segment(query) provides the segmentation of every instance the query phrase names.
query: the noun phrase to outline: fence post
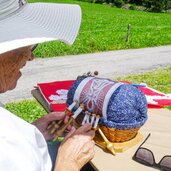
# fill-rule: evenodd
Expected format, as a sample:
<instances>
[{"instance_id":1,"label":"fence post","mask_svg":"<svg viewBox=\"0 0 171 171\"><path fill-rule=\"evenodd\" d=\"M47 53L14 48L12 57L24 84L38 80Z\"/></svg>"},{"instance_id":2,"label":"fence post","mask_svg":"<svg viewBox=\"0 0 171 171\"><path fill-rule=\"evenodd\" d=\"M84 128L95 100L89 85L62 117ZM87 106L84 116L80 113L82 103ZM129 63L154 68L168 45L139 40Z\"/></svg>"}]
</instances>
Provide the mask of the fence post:
<instances>
[{"instance_id":1,"label":"fence post","mask_svg":"<svg viewBox=\"0 0 171 171\"><path fill-rule=\"evenodd\" d=\"M128 28L127 33L126 42L129 42L131 33L131 24L128 24Z\"/></svg>"}]
</instances>

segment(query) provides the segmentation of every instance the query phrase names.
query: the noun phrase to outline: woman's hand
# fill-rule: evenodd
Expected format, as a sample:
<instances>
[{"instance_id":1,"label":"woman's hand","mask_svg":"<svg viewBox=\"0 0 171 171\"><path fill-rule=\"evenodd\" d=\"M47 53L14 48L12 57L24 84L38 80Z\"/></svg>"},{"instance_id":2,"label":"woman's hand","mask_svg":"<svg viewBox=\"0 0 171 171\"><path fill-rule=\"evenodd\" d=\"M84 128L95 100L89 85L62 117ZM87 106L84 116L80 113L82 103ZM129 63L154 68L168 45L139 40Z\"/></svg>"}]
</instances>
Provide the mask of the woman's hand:
<instances>
[{"instance_id":1,"label":"woman's hand","mask_svg":"<svg viewBox=\"0 0 171 171\"><path fill-rule=\"evenodd\" d=\"M54 138L54 134L51 134L50 130L47 129L47 128L50 122L51 123L52 121L63 120L64 120L65 124L68 120L68 116L65 116L65 113L61 112L51 112L53 113L49 113L49 114L44 116L40 118L34 122L32 124L36 126L44 136L46 140L49 140Z\"/></svg>"},{"instance_id":2,"label":"woman's hand","mask_svg":"<svg viewBox=\"0 0 171 171\"><path fill-rule=\"evenodd\" d=\"M91 125L89 124L85 124L76 130L72 127L71 131L70 132L65 138L60 147L58 151L58 154L55 167L55 171L78 171L89 161L94 157L94 144L95 144L93 140L95 133L95 131L91 130Z\"/></svg>"}]
</instances>

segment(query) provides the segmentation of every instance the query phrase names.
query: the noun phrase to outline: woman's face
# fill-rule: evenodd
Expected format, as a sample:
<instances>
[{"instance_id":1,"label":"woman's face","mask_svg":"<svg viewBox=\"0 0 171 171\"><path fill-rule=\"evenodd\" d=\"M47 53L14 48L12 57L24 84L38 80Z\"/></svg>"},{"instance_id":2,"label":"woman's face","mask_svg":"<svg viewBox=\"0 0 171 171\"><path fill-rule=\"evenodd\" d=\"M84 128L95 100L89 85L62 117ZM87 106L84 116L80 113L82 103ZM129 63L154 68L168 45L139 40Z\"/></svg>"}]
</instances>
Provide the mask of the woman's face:
<instances>
[{"instance_id":1,"label":"woman's face","mask_svg":"<svg viewBox=\"0 0 171 171\"><path fill-rule=\"evenodd\" d=\"M20 78L22 74L21 75L20 69L23 68L28 60L33 60L34 58L34 56L31 50L31 47L25 47L21 48L14 50L1 54L0 55L0 93L6 92L6 91L14 89L16 87L18 79Z\"/></svg>"}]
</instances>

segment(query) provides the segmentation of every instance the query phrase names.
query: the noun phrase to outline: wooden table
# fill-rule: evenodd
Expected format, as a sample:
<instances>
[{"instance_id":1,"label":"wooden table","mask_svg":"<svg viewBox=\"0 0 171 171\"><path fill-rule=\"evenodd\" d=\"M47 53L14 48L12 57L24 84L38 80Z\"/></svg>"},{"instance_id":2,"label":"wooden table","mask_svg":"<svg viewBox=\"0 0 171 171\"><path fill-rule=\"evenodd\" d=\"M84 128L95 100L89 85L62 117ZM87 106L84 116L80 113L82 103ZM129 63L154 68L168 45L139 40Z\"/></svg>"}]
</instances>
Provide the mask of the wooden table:
<instances>
[{"instance_id":1,"label":"wooden table","mask_svg":"<svg viewBox=\"0 0 171 171\"><path fill-rule=\"evenodd\" d=\"M140 130L140 131L143 135L144 139L150 133L152 134L144 145L147 148L152 150L154 154L156 162L160 162L158 161L165 155L171 155L171 110L163 109L149 109L148 114L148 120L145 124ZM117 153L115 157L114 155L105 152L100 148L96 146L95 149L95 156L91 162L95 170L102 171L144 171L157 170L153 168L145 166L144 165L139 163L132 160L132 157L137 149L141 143L140 143L121 153Z\"/></svg>"}]
</instances>

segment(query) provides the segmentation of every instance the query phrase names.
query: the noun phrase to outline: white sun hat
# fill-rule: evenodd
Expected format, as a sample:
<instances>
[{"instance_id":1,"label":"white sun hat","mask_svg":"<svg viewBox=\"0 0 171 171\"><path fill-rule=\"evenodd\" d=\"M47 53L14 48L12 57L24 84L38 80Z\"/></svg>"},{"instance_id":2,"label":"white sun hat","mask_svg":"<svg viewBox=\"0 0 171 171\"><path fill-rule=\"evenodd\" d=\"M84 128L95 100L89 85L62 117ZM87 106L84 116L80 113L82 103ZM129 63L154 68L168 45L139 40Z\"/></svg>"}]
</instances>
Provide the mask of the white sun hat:
<instances>
[{"instance_id":1,"label":"white sun hat","mask_svg":"<svg viewBox=\"0 0 171 171\"><path fill-rule=\"evenodd\" d=\"M64 4L50 3L28 3L23 0L0 0L0 54L11 50L26 46L48 41L57 40L62 41L66 43L71 45L75 40L79 30L81 21L81 10L79 5Z\"/></svg>"}]
</instances>

